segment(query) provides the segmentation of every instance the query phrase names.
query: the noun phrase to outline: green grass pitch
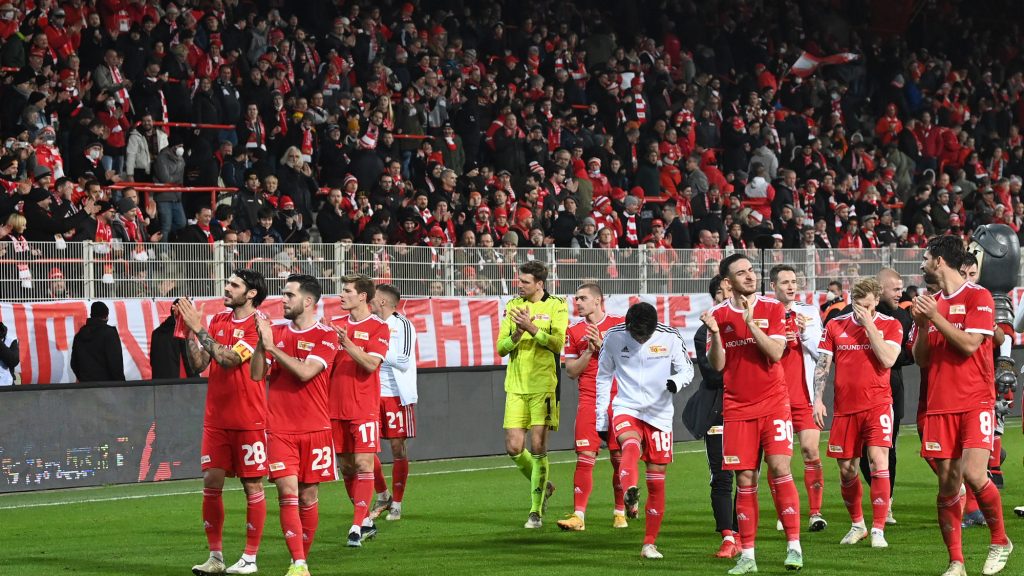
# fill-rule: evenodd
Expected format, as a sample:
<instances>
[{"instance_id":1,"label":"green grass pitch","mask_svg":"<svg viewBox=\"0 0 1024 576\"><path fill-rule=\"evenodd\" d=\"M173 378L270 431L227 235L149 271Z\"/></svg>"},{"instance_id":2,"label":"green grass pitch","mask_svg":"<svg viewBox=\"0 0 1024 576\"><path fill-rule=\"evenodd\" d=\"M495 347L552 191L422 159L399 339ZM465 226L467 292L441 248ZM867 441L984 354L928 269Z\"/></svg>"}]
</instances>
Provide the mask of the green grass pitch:
<instances>
[{"instance_id":1,"label":"green grass pitch","mask_svg":"<svg viewBox=\"0 0 1024 576\"><path fill-rule=\"evenodd\" d=\"M340 482L321 487L320 526L309 562L313 576L455 574L464 575L642 574L723 575L735 562L710 557L718 544L710 509L703 443L676 443L676 460L667 470L667 511L658 544L666 559L646 562L638 558L644 529L642 517L625 530L611 529L610 467L606 458L598 461L586 532L562 533L554 522L572 510L573 453L552 453L552 481L558 486L541 531L522 529L529 509L528 484L505 456L413 463L401 522L378 521L379 535L359 550L344 547L345 533L351 522L351 508ZM201 482L195 480L0 496L0 575L185 575L208 555L200 520ZM839 495L836 464L823 458L826 482L824 514L829 522L827 531L802 535L807 575L938 575L946 568L947 556L936 525L934 476L917 454L919 443L914 428L904 426L900 438L900 464L894 511L899 524L886 530L890 549L873 551L866 540L853 548L837 545L848 527L848 516ZM1024 447L1019 419L1010 422L1003 443L1010 455L1004 467L1007 485L1003 495L1008 534L1019 544L1024 543L1024 520L1013 515L1012 507L1024 504L1024 471L1020 462ZM775 531L770 495L762 485L759 501L762 509L757 561L761 574L782 574L785 544L781 533ZM268 483L268 519L259 560L260 574L283 575L289 563L278 520L276 493ZM226 492L225 556L229 565L238 559L244 540L244 497L233 480ZM963 531L968 574L979 574L987 549L989 531L983 527ZM1024 575L1023 547L1011 559L1003 574ZM801 495L805 528L806 508L800 457L794 457L794 472ZM870 505L865 494L865 512L870 518ZM415 440L409 452L415 458Z\"/></svg>"}]
</instances>

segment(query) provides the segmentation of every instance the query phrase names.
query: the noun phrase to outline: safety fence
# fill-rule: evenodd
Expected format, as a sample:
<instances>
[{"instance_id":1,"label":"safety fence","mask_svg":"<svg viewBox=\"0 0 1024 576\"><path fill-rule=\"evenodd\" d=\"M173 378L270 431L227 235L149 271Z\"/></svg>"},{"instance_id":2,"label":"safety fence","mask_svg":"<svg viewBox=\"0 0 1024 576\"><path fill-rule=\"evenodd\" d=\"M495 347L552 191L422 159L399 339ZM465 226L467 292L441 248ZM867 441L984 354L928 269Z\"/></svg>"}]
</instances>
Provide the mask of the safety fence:
<instances>
[{"instance_id":1,"label":"safety fence","mask_svg":"<svg viewBox=\"0 0 1024 576\"><path fill-rule=\"evenodd\" d=\"M293 273L307 273L322 280L326 293L339 293L344 274L363 273L376 281L394 283L405 295L462 297L515 295L517 290L518 265L535 259L549 265L549 291L570 294L582 281L597 280L608 294L704 293L721 260L733 251L720 248L677 250L641 246L637 249L476 247L334 244L154 243L150 244L30 242L26 247L0 242L0 301L18 301L107 298L204 297L221 295L224 281L237 268L257 269L267 278L271 294L279 291L284 278ZM880 249L812 249L744 250L761 270L783 262L796 268L801 291L825 290L829 281L837 280L847 289L857 277L876 274L883 266L899 270L908 285L919 285L922 251L918 248L884 248Z\"/></svg>"}]
</instances>

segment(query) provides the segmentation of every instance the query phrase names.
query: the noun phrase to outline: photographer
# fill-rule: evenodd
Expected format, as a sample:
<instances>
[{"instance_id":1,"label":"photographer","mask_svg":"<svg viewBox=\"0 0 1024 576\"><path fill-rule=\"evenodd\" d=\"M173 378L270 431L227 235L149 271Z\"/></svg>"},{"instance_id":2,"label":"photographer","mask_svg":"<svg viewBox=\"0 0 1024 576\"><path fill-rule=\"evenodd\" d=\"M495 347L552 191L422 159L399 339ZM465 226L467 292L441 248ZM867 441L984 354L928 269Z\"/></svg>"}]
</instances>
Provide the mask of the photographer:
<instances>
[{"instance_id":1,"label":"photographer","mask_svg":"<svg viewBox=\"0 0 1024 576\"><path fill-rule=\"evenodd\" d=\"M15 368L20 364L20 354L18 341L14 335L9 333L7 326L0 322L0 386L11 386L16 383Z\"/></svg>"}]
</instances>

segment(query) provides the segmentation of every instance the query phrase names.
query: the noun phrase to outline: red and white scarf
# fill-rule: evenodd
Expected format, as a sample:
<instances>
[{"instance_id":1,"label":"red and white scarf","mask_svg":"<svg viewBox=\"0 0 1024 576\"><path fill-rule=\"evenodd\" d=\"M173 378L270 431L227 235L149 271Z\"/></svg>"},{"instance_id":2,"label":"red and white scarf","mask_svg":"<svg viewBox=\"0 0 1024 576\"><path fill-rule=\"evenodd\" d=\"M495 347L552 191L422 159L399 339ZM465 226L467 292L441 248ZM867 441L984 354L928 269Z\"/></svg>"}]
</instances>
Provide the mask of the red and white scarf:
<instances>
[{"instance_id":1,"label":"red and white scarf","mask_svg":"<svg viewBox=\"0 0 1024 576\"><path fill-rule=\"evenodd\" d=\"M639 242L637 223L637 215L624 214L625 218L625 237L628 244L632 246L638 246Z\"/></svg>"},{"instance_id":2,"label":"red and white scarf","mask_svg":"<svg viewBox=\"0 0 1024 576\"><path fill-rule=\"evenodd\" d=\"M246 145L246 149L260 149L265 150L266 133L264 125L261 119L257 116L256 120L247 120L246 125L250 133Z\"/></svg>"},{"instance_id":3,"label":"red and white scarf","mask_svg":"<svg viewBox=\"0 0 1024 576\"><path fill-rule=\"evenodd\" d=\"M634 93L634 102L636 113L638 123L642 125L646 122L646 118L647 106L642 93Z\"/></svg>"}]
</instances>

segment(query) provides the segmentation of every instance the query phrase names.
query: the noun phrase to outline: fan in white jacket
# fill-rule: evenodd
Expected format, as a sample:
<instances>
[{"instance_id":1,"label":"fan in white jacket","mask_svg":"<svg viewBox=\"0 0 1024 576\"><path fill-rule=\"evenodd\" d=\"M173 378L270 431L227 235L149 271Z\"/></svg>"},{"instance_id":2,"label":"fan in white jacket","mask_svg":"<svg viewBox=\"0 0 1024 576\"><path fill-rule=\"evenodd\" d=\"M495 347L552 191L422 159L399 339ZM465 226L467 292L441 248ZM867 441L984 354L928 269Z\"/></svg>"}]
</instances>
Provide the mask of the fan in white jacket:
<instances>
[{"instance_id":1,"label":"fan in white jacket","mask_svg":"<svg viewBox=\"0 0 1024 576\"><path fill-rule=\"evenodd\" d=\"M369 514L373 520L387 509L387 520L399 520L401 516L401 507L408 478L409 466L406 441L416 436L415 405L418 399L417 388L416 333L410 321L396 311L400 298L399 290L390 284L382 284L376 287L375 295L371 303L373 312L385 321L390 331L390 345L380 368L381 395L380 402L380 421L381 439L389 439L393 455L392 492L388 490L379 458L374 458L376 500Z\"/></svg>"},{"instance_id":2,"label":"fan in white jacket","mask_svg":"<svg viewBox=\"0 0 1024 576\"><path fill-rule=\"evenodd\" d=\"M634 518L638 515L638 463L641 458L646 464L646 481L648 492L645 517L646 532L641 551L642 558L659 559L663 557L654 544L663 518L665 468L672 459L672 422L674 414L673 394L690 383L693 376L693 366L687 354L682 337L678 331L657 321L657 313L652 305L642 302L630 307L622 324L607 331L601 347L597 379L597 401L596 414L598 431L607 432L611 425L622 450L620 480L625 493L626 516ZM612 423L608 422L607 412L613 378L617 380L617 393L612 405Z\"/></svg>"}]
</instances>

